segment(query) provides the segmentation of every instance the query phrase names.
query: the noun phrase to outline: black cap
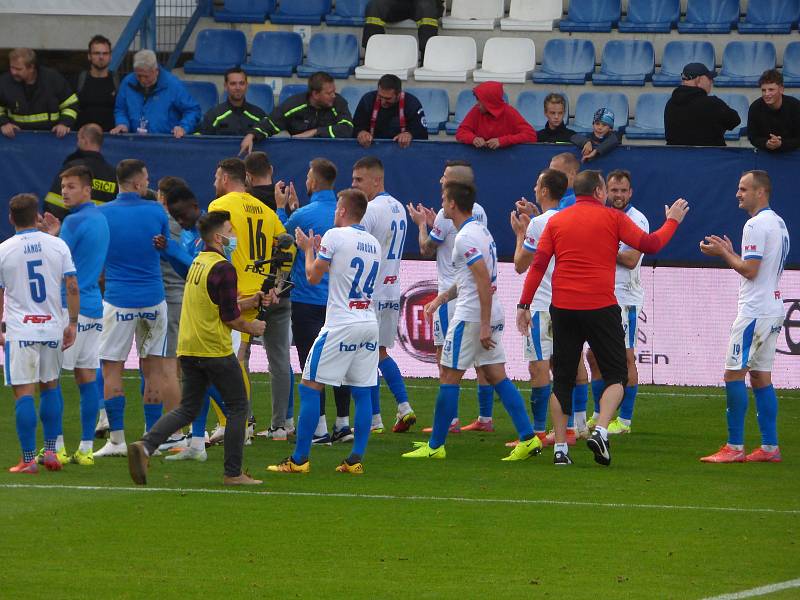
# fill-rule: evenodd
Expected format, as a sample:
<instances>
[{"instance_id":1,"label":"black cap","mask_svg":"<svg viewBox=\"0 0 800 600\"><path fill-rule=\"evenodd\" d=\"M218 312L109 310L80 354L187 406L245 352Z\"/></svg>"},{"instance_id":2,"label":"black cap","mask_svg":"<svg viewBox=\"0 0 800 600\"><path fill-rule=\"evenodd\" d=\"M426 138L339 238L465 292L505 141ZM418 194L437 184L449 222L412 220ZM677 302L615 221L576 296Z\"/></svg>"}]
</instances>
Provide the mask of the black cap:
<instances>
[{"instance_id":1,"label":"black cap","mask_svg":"<svg viewBox=\"0 0 800 600\"><path fill-rule=\"evenodd\" d=\"M717 75L716 71L711 71L702 63L689 63L684 68L680 77L684 80L691 80L701 76L707 76L713 79Z\"/></svg>"}]
</instances>

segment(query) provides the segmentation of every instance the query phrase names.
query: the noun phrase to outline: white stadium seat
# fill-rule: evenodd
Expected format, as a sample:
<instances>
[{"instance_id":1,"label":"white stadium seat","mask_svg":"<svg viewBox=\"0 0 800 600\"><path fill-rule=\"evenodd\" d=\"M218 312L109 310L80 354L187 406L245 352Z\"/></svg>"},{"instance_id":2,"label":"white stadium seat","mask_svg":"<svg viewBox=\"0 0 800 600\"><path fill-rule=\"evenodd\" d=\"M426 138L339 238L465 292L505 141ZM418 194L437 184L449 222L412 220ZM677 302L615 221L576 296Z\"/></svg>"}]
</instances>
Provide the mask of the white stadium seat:
<instances>
[{"instance_id":1,"label":"white stadium seat","mask_svg":"<svg viewBox=\"0 0 800 600\"><path fill-rule=\"evenodd\" d=\"M418 65L418 44L416 36L404 35L397 35L377 34L369 38L365 54L364 65L356 68L355 73L356 79L378 79L385 74L394 74L402 80L407 80L409 71Z\"/></svg>"},{"instance_id":2,"label":"white stadium seat","mask_svg":"<svg viewBox=\"0 0 800 600\"><path fill-rule=\"evenodd\" d=\"M511 0L509 11L509 17L502 19L500 23L502 30L538 31L552 31L555 23L561 18L563 9L562 0Z\"/></svg>"},{"instance_id":3,"label":"white stadium seat","mask_svg":"<svg viewBox=\"0 0 800 600\"><path fill-rule=\"evenodd\" d=\"M473 78L476 82L491 81L497 81L507 83L526 83L535 67L535 48L533 40L528 38L496 37L488 39L484 47L481 69L474 71Z\"/></svg>"},{"instance_id":4,"label":"white stadium seat","mask_svg":"<svg viewBox=\"0 0 800 600\"><path fill-rule=\"evenodd\" d=\"M505 9L504 0L453 0L450 15L443 17L441 21L443 29L493 30L497 25L499 19L503 17Z\"/></svg>"},{"instance_id":5,"label":"white stadium seat","mask_svg":"<svg viewBox=\"0 0 800 600\"><path fill-rule=\"evenodd\" d=\"M477 62L477 47L474 38L467 37L436 36L428 40L422 67L415 70L414 75L415 79L421 81L443 81L464 82L470 72L476 68Z\"/></svg>"}]
</instances>

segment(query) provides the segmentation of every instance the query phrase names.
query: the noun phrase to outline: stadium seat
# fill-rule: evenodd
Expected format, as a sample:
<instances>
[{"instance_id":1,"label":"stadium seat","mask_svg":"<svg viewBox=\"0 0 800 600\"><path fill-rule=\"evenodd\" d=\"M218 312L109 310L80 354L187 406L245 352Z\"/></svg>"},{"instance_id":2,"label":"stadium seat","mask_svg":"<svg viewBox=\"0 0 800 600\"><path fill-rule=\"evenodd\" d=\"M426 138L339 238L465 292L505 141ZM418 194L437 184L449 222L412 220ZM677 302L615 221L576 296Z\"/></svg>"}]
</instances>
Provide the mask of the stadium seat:
<instances>
[{"instance_id":1,"label":"stadium seat","mask_svg":"<svg viewBox=\"0 0 800 600\"><path fill-rule=\"evenodd\" d=\"M694 62L702 63L710 70L715 69L715 53L713 43L706 41L680 41L669 41L663 51L660 71L654 74L652 78L652 84L657 87L673 87L681 84L681 74L685 65Z\"/></svg>"},{"instance_id":2,"label":"stadium seat","mask_svg":"<svg viewBox=\"0 0 800 600\"><path fill-rule=\"evenodd\" d=\"M405 81L408 77L409 70L417 66L419 53L417 37L409 35L397 35L377 34L370 37L367 44L363 66L356 67L355 74L356 79L378 79L385 74L393 74Z\"/></svg>"},{"instance_id":3,"label":"stadium seat","mask_svg":"<svg viewBox=\"0 0 800 600\"><path fill-rule=\"evenodd\" d=\"M229 30L206 29L200 31L195 42L195 49L194 58L184 63L184 72L188 74L223 74L229 69L244 63L246 58L247 44L245 35L242 31Z\"/></svg>"},{"instance_id":4,"label":"stadium seat","mask_svg":"<svg viewBox=\"0 0 800 600\"><path fill-rule=\"evenodd\" d=\"M210 82L198 81L185 81L184 79L183 83L193 98L197 101L201 108L202 113L204 114L219 103L218 96L218 92L215 84Z\"/></svg>"},{"instance_id":5,"label":"stadium seat","mask_svg":"<svg viewBox=\"0 0 800 600\"><path fill-rule=\"evenodd\" d=\"M715 85L721 87L741 87L756 86L761 75L765 70L775 68L776 62L776 51L774 45L770 42L745 42L735 41L727 43L722 58L722 66L718 75L714 81Z\"/></svg>"},{"instance_id":6,"label":"stadium seat","mask_svg":"<svg viewBox=\"0 0 800 600\"><path fill-rule=\"evenodd\" d=\"M730 33L732 26L739 21L739 0L688 0L685 20L678 22L678 33Z\"/></svg>"},{"instance_id":7,"label":"stadium seat","mask_svg":"<svg viewBox=\"0 0 800 600\"><path fill-rule=\"evenodd\" d=\"M467 114L472 108L477 103L472 89L465 89L460 92L457 98L455 112L453 121L450 121L445 124L445 130L448 135L455 135L459 125L463 121ZM504 100L508 102L507 94L504 91Z\"/></svg>"},{"instance_id":8,"label":"stadium seat","mask_svg":"<svg viewBox=\"0 0 800 600\"><path fill-rule=\"evenodd\" d=\"M248 75L290 77L295 68L300 64L303 58L303 42L300 34L286 31L263 31L255 34L252 45L250 61L242 66Z\"/></svg>"},{"instance_id":9,"label":"stadium seat","mask_svg":"<svg viewBox=\"0 0 800 600\"><path fill-rule=\"evenodd\" d=\"M739 127L731 131L725 133L725 140L737 140L746 135L747 123L750 102L745 94L733 93L717 93L716 96L722 100L732 108L739 114L741 121Z\"/></svg>"},{"instance_id":10,"label":"stadium seat","mask_svg":"<svg viewBox=\"0 0 800 600\"><path fill-rule=\"evenodd\" d=\"M547 125L547 120L544 114L544 99L551 93L546 91L533 91L527 90L520 93L517 98L516 107L522 116L537 130L543 129ZM562 93L561 95L565 101L565 110L563 122L567 124L569 120L569 103L568 96Z\"/></svg>"},{"instance_id":11,"label":"stadium seat","mask_svg":"<svg viewBox=\"0 0 800 600\"><path fill-rule=\"evenodd\" d=\"M450 14L441 19L442 29L493 30L506 10L504 0L453 0Z\"/></svg>"},{"instance_id":12,"label":"stadium seat","mask_svg":"<svg viewBox=\"0 0 800 600\"><path fill-rule=\"evenodd\" d=\"M297 67L297 75L301 77L308 77L318 71L325 71L335 78L347 79L353 72L359 61L359 43L355 35L339 33L315 33L310 39L307 56L303 64Z\"/></svg>"},{"instance_id":13,"label":"stadium seat","mask_svg":"<svg viewBox=\"0 0 800 600\"><path fill-rule=\"evenodd\" d=\"M545 44L541 68L533 73L533 82L539 83L583 84L590 78L595 66L595 49L593 44L590 40L578 39L551 39Z\"/></svg>"},{"instance_id":14,"label":"stadium seat","mask_svg":"<svg viewBox=\"0 0 800 600\"><path fill-rule=\"evenodd\" d=\"M257 83L249 83L246 97L246 101L259 107L268 114L271 113L274 107L274 93L273 89L269 84ZM227 99L227 92L223 92L223 101Z\"/></svg>"},{"instance_id":15,"label":"stadium seat","mask_svg":"<svg viewBox=\"0 0 800 600\"><path fill-rule=\"evenodd\" d=\"M619 21L618 30L623 32L669 33L676 25L680 16L680 0L628 0L627 16Z\"/></svg>"},{"instance_id":16,"label":"stadium seat","mask_svg":"<svg viewBox=\"0 0 800 600\"><path fill-rule=\"evenodd\" d=\"M276 11L272 12L270 19L273 24L281 24L320 25L322 20L323 16L331 12L331 0L282 0L279 5Z\"/></svg>"},{"instance_id":17,"label":"stadium seat","mask_svg":"<svg viewBox=\"0 0 800 600\"><path fill-rule=\"evenodd\" d=\"M347 101L351 114L354 114L357 107L361 99L365 94L375 90L377 86L365 86L347 85L337 92Z\"/></svg>"},{"instance_id":18,"label":"stadium seat","mask_svg":"<svg viewBox=\"0 0 800 600\"><path fill-rule=\"evenodd\" d=\"M487 40L484 46L481 69L473 71L473 78L476 82L489 81L498 81L506 83L526 83L535 67L535 48L533 40L529 38L497 37Z\"/></svg>"},{"instance_id":19,"label":"stadium seat","mask_svg":"<svg viewBox=\"0 0 800 600\"><path fill-rule=\"evenodd\" d=\"M783 73L785 87L800 87L800 42L791 42L785 47L783 58Z\"/></svg>"},{"instance_id":20,"label":"stadium seat","mask_svg":"<svg viewBox=\"0 0 800 600\"><path fill-rule=\"evenodd\" d=\"M275 9L276 0L225 0L223 8L219 9L214 12L214 19L216 22L237 23L264 23L269 13Z\"/></svg>"},{"instance_id":21,"label":"stadium seat","mask_svg":"<svg viewBox=\"0 0 800 600\"><path fill-rule=\"evenodd\" d=\"M577 132L588 133L592 131L593 117L597 109L604 107L613 111L615 115L615 122L614 131L622 133L627 125L629 112L627 96L621 93L586 92L579 96L576 104L575 117L570 128Z\"/></svg>"},{"instance_id":22,"label":"stadium seat","mask_svg":"<svg viewBox=\"0 0 800 600\"><path fill-rule=\"evenodd\" d=\"M739 32L745 34L788 34L797 25L800 14L800 0L759 0L750 2L748 4L744 22L739 23L737 27Z\"/></svg>"},{"instance_id":23,"label":"stadium seat","mask_svg":"<svg viewBox=\"0 0 800 600\"><path fill-rule=\"evenodd\" d=\"M632 139L664 139L665 135L664 126L664 107L672 95L668 93L642 93L637 100L635 117L631 124L625 128L625 137Z\"/></svg>"},{"instance_id":24,"label":"stadium seat","mask_svg":"<svg viewBox=\"0 0 800 600\"><path fill-rule=\"evenodd\" d=\"M477 47L474 37L435 36L429 39L427 43L422 67L415 69L414 78L419 81L447 81L464 82L470 72L476 68L477 62Z\"/></svg>"},{"instance_id":25,"label":"stadium seat","mask_svg":"<svg viewBox=\"0 0 800 600\"><path fill-rule=\"evenodd\" d=\"M559 28L561 32L610 32L612 27L617 25L621 12L621 0L570 0L567 18L560 21Z\"/></svg>"},{"instance_id":26,"label":"stadium seat","mask_svg":"<svg viewBox=\"0 0 800 600\"><path fill-rule=\"evenodd\" d=\"M407 88L406 91L417 97L420 101L424 109L426 120L428 133L435 136L445 125L449 118L449 95L446 89L440 88L414 87L416 88Z\"/></svg>"},{"instance_id":27,"label":"stadium seat","mask_svg":"<svg viewBox=\"0 0 800 600\"><path fill-rule=\"evenodd\" d=\"M563 12L561 0L511 0L509 11L509 17L501 19L500 24L502 30L537 31L552 31L555 23L560 20Z\"/></svg>"},{"instance_id":28,"label":"stadium seat","mask_svg":"<svg viewBox=\"0 0 800 600\"><path fill-rule=\"evenodd\" d=\"M650 41L630 40L611 40L605 44L602 56L600 71L592 76L593 85L643 86L646 80L651 78L654 70L655 58L653 46Z\"/></svg>"},{"instance_id":29,"label":"stadium seat","mask_svg":"<svg viewBox=\"0 0 800 600\"><path fill-rule=\"evenodd\" d=\"M328 26L345 26L362 27L365 22L365 15L366 7L370 0L337 0L333 12L325 16L325 21Z\"/></svg>"},{"instance_id":30,"label":"stadium seat","mask_svg":"<svg viewBox=\"0 0 800 600\"><path fill-rule=\"evenodd\" d=\"M284 85L279 95L279 104L281 104L288 98L294 95L302 93L306 93L308 90L308 86L300 84L291 84L287 85Z\"/></svg>"}]
</instances>

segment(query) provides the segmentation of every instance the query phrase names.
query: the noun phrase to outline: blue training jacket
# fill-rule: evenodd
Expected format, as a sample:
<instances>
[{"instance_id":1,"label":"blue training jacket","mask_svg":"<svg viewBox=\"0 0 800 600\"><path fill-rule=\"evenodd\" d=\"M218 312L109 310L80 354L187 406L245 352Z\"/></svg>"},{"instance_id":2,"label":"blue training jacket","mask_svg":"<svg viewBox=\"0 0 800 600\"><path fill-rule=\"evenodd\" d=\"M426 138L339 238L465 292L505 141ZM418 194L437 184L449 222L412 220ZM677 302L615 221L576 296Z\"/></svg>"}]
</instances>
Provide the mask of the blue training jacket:
<instances>
[{"instance_id":1,"label":"blue training jacket","mask_svg":"<svg viewBox=\"0 0 800 600\"><path fill-rule=\"evenodd\" d=\"M195 130L201 118L201 108L180 80L160 67L158 78L153 90L145 98L143 89L138 82L134 72L127 75L121 82L117 93L114 111L115 125L125 124L129 132L135 133L139 127L142 116L147 120L147 129L148 133L170 134L175 126L180 125L188 135Z\"/></svg>"}]
</instances>

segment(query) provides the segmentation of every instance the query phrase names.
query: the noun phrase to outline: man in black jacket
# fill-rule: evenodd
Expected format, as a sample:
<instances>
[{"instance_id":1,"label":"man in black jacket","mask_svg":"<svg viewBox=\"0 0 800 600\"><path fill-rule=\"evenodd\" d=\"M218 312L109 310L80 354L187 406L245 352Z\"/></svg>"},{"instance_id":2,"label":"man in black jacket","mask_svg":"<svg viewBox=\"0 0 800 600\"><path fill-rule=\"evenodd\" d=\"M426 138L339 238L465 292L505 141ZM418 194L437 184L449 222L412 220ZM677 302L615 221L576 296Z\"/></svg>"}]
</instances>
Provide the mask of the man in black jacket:
<instances>
[{"instance_id":1,"label":"man in black jacket","mask_svg":"<svg viewBox=\"0 0 800 600\"><path fill-rule=\"evenodd\" d=\"M759 81L762 96L751 104L748 113L748 137L752 145L759 149L771 152L790 152L800 147L800 100L793 97L784 95L783 76L779 71L772 69L764 72Z\"/></svg>"},{"instance_id":2,"label":"man in black jacket","mask_svg":"<svg viewBox=\"0 0 800 600\"><path fill-rule=\"evenodd\" d=\"M119 76L109 70L112 50L110 40L102 35L94 35L89 42L88 51L89 69L80 72L77 77L75 89L81 109L74 127L79 130L85 124L96 123L105 131L109 131L115 126L114 111L117 90L119 86Z\"/></svg>"},{"instance_id":3,"label":"man in black jacket","mask_svg":"<svg viewBox=\"0 0 800 600\"><path fill-rule=\"evenodd\" d=\"M402 149L408 147L413 139L428 139L424 110L420 102L414 95L402 91L402 83L398 76L387 74L379 78L377 90L363 95L357 107L353 119L355 136L362 147L369 147L374 139L390 139L397 142Z\"/></svg>"},{"instance_id":4,"label":"man in black jacket","mask_svg":"<svg viewBox=\"0 0 800 600\"><path fill-rule=\"evenodd\" d=\"M242 68L237 66L230 69L224 74L224 86L228 96L225 101L206 112L199 127L199 133L205 135L231 135L240 136L245 135L266 116L265 111L260 107L246 101L246 94L248 87L247 75Z\"/></svg>"},{"instance_id":5,"label":"man in black jacket","mask_svg":"<svg viewBox=\"0 0 800 600\"><path fill-rule=\"evenodd\" d=\"M707 146L725 146L724 133L740 125L741 120L737 112L720 99L709 95L716 72L710 71L701 63L689 63L684 68L681 76L683 84L674 90L670 99L666 104L664 114L666 145Z\"/></svg>"}]
</instances>

